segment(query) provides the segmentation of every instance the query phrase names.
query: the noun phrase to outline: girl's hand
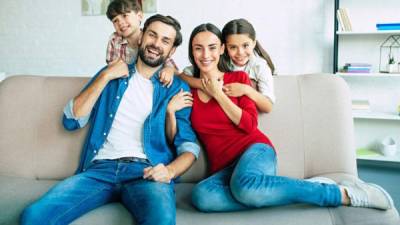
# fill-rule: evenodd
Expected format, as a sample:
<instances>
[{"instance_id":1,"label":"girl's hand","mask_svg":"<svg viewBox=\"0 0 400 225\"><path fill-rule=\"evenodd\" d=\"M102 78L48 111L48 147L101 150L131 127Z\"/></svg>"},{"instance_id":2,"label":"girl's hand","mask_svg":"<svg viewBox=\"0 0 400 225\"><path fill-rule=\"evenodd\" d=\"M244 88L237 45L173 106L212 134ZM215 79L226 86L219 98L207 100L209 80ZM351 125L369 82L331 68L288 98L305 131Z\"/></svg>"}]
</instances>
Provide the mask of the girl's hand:
<instances>
[{"instance_id":1,"label":"girl's hand","mask_svg":"<svg viewBox=\"0 0 400 225\"><path fill-rule=\"evenodd\" d=\"M171 85L172 85L174 76L175 69L171 67L167 66L160 71L159 76L160 82L163 83L163 86L167 86L168 89Z\"/></svg>"},{"instance_id":2,"label":"girl's hand","mask_svg":"<svg viewBox=\"0 0 400 225\"><path fill-rule=\"evenodd\" d=\"M170 113L174 113L186 107L191 107L193 103L193 101L192 94L189 92L184 92L182 88L179 93L178 93L172 98L168 104L167 108L167 112Z\"/></svg>"},{"instance_id":3,"label":"girl's hand","mask_svg":"<svg viewBox=\"0 0 400 225\"><path fill-rule=\"evenodd\" d=\"M209 95L215 98L218 94L223 94L223 80L221 79L214 78L210 79L204 78L201 80L203 88L202 89Z\"/></svg>"},{"instance_id":4,"label":"girl's hand","mask_svg":"<svg viewBox=\"0 0 400 225\"><path fill-rule=\"evenodd\" d=\"M239 83L229 83L231 84L224 85L223 90L224 91L226 95L233 97L239 97L247 94L247 91L250 86L245 84Z\"/></svg>"}]
</instances>

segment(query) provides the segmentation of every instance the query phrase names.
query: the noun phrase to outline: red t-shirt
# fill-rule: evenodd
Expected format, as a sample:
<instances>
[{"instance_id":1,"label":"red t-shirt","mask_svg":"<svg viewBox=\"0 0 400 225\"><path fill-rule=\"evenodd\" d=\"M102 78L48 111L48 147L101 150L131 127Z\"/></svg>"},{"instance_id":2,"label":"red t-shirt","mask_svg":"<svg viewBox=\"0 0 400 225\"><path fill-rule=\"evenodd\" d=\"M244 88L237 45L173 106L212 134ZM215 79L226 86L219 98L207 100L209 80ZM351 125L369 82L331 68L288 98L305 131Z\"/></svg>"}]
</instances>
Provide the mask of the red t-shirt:
<instances>
[{"instance_id":1,"label":"red t-shirt","mask_svg":"<svg viewBox=\"0 0 400 225\"><path fill-rule=\"evenodd\" d=\"M196 89L192 89L193 99L194 97L191 117L192 125L200 140L204 145L208 157L210 168L210 174L214 173L224 168L232 163L251 145L255 143L264 143L273 146L269 139L257 128L258 119L258 115L255 103L251 99L246 96L236 97L229 97L231 101L242 109L242 115L238 126L233 123L225 113L216 100L212 98L205 103L200 100ZM234 72L228 72L224 74L224 84L235 83L251 84L248 75L242 71L236 71Z\"/></svg>"}]
</instances>

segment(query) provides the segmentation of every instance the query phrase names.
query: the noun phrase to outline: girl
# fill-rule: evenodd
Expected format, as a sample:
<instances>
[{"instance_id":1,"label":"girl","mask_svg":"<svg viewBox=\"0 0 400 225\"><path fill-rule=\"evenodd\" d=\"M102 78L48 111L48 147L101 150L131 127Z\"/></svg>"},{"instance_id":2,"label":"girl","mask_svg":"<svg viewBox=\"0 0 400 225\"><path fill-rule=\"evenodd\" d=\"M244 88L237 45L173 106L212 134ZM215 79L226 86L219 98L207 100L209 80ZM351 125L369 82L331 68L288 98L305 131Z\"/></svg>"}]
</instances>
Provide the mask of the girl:
<instances>
[{"instance_id":1,"label":"girl","mask_svg":"<svg viewBox=\"0 0 400 225\"><path fill-rule=\"evenodd\" d=\"M264 50L256 39L256 34L253 26L246 19L237 19L229 22L225 25L222 31L222 40L226 47L226 51L224 57L228 62L228 69L234 71L241 70L246 72L252 81L252 86L238 83L235 83L224 85L224 91L228 96L237 97L245 95L252 99L256 104L257 108L262 112L269 113L272 109L272 105L275 100L274 89L272 75L275 70L275 68L267 52ZM192 68L194 67L186 67L181 76L181 78L188 82L191 87L196 88L202 88L200 80L192 77L195 74L199 72Z\"/></svg>"},{"instance_id":2,"label":"girl","mask_svg":"<svg viewBox=\"0 0 400 225\"><path fill-rule=\"evenodd\" d=\"M259 207L289 204L299 202L308 203L323 206L334 206L347 205L385 209L390 208L392 204L386 192L378 186L364 183L347 183L342 185L313 182L286 177L276 176L276 155L274 147L270 141L257 127L257 111L254 102L246 95L235 97L227 96L223 89L223 85L235 83L250 85L250 81L247 74L241 71L231 72L225 72L224 62L219 59L224 52L221 32L214 25L207 23L196 27L191 34L189 44L189 57L195 71L200 71L194 75L201 79L203 89L192 89L193 105L191 119L193 127L204 146L208 157L211 176L202 181L195 186L192 193L192 201L195 207L202 211L233 211Z\"/></svg>"}]
</instances>

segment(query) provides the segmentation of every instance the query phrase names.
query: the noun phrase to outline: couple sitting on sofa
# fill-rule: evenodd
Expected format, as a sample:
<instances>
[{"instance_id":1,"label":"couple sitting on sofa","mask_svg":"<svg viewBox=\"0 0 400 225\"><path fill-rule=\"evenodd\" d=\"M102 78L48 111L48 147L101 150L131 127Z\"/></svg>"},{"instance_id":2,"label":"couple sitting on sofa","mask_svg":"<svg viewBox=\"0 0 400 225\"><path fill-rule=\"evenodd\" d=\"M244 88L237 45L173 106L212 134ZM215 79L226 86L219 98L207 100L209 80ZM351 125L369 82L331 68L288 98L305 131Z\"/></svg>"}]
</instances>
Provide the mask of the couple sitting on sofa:
<instances>
[{"instance_id":1,"label":"couple sitting on sofa","mask_svg":"<svg viewBox=\"0 0 400 225\"><path fill-rule=\"evenodd\" d=\"M177 111L169 122L174 131L173 144L177 151L172 151L168 145L165 130L166 112L169 101L182 90L189 91L188 87L181 79L176 79L169 88L163 86L156 77L166 58L170 57L182 41L179 22L168 16L156 15L149 18L144 25L136 64L128 65L121 60L111 63L94 77L78 96L69 102L64 110L63 124L66 129L73 130L81 128L91 121L91 125L84 146L77 174L59 183L48 191L44 196L25 209L21 217L21 224L67 224L93 209L113 201L120 201L131 213L138 224L175 224L176 211L173 181L190 167L198 155L200 149L196 142L196 137L190 124L190 118L194 129L205 146L210 164L211 176L196 185L192 194L193 205L202 211L230 211L300 202L326 206L335 206L346 205L384 209L392 207L391 199L384 190L375 185L363 183L354 184L350 183L341 184L310 181L276 176L276 151L268 138L257 129L257 110L254 102L245 96L229 97L222 90L223 84L236 83L251 84L247 73L224 71L224 60L220 60L224 47L220 30L212 24L202 24L194 29L190 38L190 59L196 71L195 76L202 78L203 88L193 90L193 110L188 106Z\"/></svg>"}]
</instances>

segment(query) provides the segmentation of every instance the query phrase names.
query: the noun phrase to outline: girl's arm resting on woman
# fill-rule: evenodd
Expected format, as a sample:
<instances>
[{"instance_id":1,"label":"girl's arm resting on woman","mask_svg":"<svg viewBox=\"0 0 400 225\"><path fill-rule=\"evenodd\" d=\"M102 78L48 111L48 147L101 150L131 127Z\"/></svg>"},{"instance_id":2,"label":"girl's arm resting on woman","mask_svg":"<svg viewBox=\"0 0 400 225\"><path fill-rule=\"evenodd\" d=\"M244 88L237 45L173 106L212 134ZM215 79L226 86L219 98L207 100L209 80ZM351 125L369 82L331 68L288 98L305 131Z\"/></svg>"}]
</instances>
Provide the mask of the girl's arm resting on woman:
<instances>
[{"instance_id":1,"label":"girl's arm resting on woman","mask_svg":"<svg viewBox=\"0 0 400 225\"><path fill-rule=\"evenodd\" d=\"M272 103L270 99L259 92L255 89L250 86L246 85L246 95L255 102L256 105L258 109L262 112L267 113L271 112L273 104Z\"/></svg>"},{"instance_id":2,"label":"girl's arm resting on woman","mask_svg":"<svg viewBox=\"0 0 400 225\"><path fill-rule=\"evenodd\" d=\"M196 78L192 76L188 75L183 72L178 76L186 82L188 83L191 88L203 89L202 82L201 84L201 80L200 78Z\"/></svg>"}]
</instances>

